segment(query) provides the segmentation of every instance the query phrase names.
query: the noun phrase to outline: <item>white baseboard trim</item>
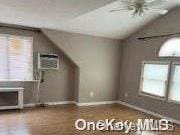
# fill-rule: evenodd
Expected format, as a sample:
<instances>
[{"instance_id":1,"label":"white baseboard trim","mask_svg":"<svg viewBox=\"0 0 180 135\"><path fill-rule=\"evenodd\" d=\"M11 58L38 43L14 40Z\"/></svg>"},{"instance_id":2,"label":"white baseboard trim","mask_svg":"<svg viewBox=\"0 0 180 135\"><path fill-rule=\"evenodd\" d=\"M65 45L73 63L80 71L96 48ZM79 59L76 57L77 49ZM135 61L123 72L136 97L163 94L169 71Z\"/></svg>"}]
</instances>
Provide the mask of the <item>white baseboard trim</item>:
<instances>
[{"instance_id":1,"label":"white baseboard trim","mask_svg":"<svg viewBox=\"0 0 180 135\"><path fill-rule=\"evenodd\" d=\"M61 101L59 102L46 102L44 103L51 106L56 105L63 105L70 104L74 104L74 101Z\"/></svg>"},{"instance_id":2,"label":"white baseboard trim","mask_svg":"<svg viewBox=\"0 0 180 135\"><path fill-rule=\"evenodd\" d=\"M180 124L180 121L166 116L153 112L149 110L144 109L140 107L133 105L127 103L122 101L118 101L117 103L128 107L142 112L155 116L159 118L163 118L169 120L170 120L177 124Z\"/></svg>"},{"instance_id":3,"label":"white baseboard trim","mask_svg":"<svg viewBox=\"0 0 180 135\"><path fill-rule=\"evenodd\" d=\"M114 104L118 102L119 101L107 101L93 102L79 103L75 101L62 101L58 102L45 102L44 104L51 106L54 105L63 105L70 104L74 104L78 106L95 106L99 105ZM33 103L29 103L31 104L24 104L24 107L33 107L37 104Z\"/></svg>"},{"instance_id":4,"label":"white baseboard trim","mask_svg":"<svg viewBox=\"0 0 180 135\"><path fill-rule=\"evenodd\" d=\"M35 105L35 103L27 103L29 104L24 104L25 109L27 107L34 107Z\"/></svg>"},{"instance_id":5,"label":"white baseboard trim","mask_svg":"<svg viewBox=\"0 0 180 135\"><path fill-rule=\"evenodd\" d=\"M118 102L116 101L101 101L99 102L90 102L82 103L74 102L75 105L80 106L92 106L103 105L114 104Z\"/></svg>"},{"instance_id":6,"label":"white baseboard trim","mask_svg":"<svg viewBox=\"0 0 180 135\"><path fill-rule=\"evenodd\" d=\"M63 105L70 104L74 104L74 101L61 101L57 102L46 102L43 104L51 106L58 105ZM30 103L28 104L24 104L24 107L33 107L37 105L34 103Z\"/></svg>"}]
</instances>

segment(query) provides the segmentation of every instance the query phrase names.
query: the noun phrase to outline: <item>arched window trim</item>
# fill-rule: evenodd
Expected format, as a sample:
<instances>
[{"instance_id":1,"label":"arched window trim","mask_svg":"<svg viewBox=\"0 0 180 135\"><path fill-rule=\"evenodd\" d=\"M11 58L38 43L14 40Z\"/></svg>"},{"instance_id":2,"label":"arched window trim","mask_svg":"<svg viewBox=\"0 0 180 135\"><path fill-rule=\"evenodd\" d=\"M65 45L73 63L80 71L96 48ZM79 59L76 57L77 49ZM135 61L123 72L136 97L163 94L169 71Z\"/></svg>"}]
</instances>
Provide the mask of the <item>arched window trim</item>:
<instances>
[{"instance_id":1,"label":"arched window trim","mask_svg":"<svg viewBox=\"0 0 180 135\"><path fill-rule=\"evenodd\" d=\"M167 57L167 58L170 57L180 57L180 37L174 37L172 38L171 38L165 41L163 45L159 48L158 52L158 56L163 58L164 56L164 58ZM179 50L177 51L178 50L173 50L178 52L172 52L172 55L171 53L170 55L171 51L170 53L169 51L169 55L168 52L166 56L165 53L165 51L164 53L164 54L159 54L166 50L162 50L166 48L165 47L173 49L170 47L170 43L173 42L171 43L175 42L176 39L179 43ZM176 46L176 44L172 44L171 46Z\"/></svg>"}]
</instances>

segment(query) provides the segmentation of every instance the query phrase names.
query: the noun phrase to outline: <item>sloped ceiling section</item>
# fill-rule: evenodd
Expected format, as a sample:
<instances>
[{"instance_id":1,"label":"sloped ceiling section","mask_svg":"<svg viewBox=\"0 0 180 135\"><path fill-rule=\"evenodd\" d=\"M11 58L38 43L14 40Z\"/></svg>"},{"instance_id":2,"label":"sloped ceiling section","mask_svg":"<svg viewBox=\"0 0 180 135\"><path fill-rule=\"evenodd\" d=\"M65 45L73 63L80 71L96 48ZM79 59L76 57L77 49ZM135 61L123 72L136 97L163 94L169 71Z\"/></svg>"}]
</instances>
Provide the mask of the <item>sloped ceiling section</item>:
<instances>
[{"instance_id":1,"label":"sloped ceiling section","mask_svg":"<svg viewBox=\"0 0 180 135\"><path fill-rule=\"evenodd\" d=\"M62 30L72 32L74 32L86 34L97 36L109 37L110 38L122 39L126 38L142 27L150 22L155 19L162 16L157 13L149 11L147 11L145 15L143 17L141 16L132 17L133 12L123 11L110 13L109 11L117 7L121 6L121 2L117 1L116 1L103 7L83 15L76 18L66 23L67 24L62 27ZM159 8L166 9L170 10L180 4L180 0L170 0L162 5L161 5L156 8Z\"/></svg>"},{"instance_id":2,"label":"sloped ceiling section","mask_svg":"<svg viewBox=\"0 0 180 135\"><path fill-rule=\"evenodd\" d=\"M104 6L114 1L115 0L0 0L0 10L1 8L0 17L0 23L3 23L14 24L33 27L40 28L47 28L58 29L60 30L62 24L66 23L69 20L71 20L77 17L87 13L96 9Z\"/></svg>"},{"instance_id":3,"label":"sloped ceiling section","mask_svg":"<svg viewBox=\"0 0 180 135\"><path fill-rule=\"evenodd\" d=\"M68 43L70 42L66 40L68 39L63 36L67 33L65 33L60 31L51 30L49 29L41 29L41 30L44 34L46 36L58 47L74 62L77 66L80 66L80 62L77 56L76 57L77 53L74 53L75 48L73 47L75 46L71 46L73 45Z\"/></svg>"},{"instance_id":4,"label":"sloped ceiling section","mask_svg":"<svg viewBox=\"0 0 180 135\"><path fill-rule=\"evenodd\" d=\"M0 0L0 10L1 8L0 17L0 23L14 24L33 27L40 28L45 28L65 31L98 36L106 37L110 38L123 39L130 35L140 28L154 19L159 16L157 13L147 12L145 16L141 17L132 17L132 13L127 11L123 11L114 13L110 13L109 10L117 7L122 6L121 0L118 1L114 0L12 0ZM159 6L168 9L170 9L176 6L180 5L180 0L169 0L166 4Z\"/></svg>"}]
</instances>

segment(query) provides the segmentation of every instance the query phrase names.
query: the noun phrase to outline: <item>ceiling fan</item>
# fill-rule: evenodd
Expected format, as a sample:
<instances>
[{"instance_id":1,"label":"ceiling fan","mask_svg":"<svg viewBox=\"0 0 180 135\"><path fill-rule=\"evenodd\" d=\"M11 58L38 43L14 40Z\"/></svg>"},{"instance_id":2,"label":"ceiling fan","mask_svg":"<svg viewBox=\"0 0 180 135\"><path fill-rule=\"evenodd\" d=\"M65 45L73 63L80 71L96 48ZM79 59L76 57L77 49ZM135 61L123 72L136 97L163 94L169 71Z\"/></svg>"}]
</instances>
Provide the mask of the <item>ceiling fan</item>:
<instances>
[{"instance_id":1,"label":"ceiling fan","mask_svg":"<svg viewBox=\"0 0 180 135\"><path fill-rule=\"evenodd\" d=\"M162 15L166 14L169 11L165 9L161 9L160 6L167 2L169 0L116 0L118 1L121 6L122 4L122 6L115 9L110 10L110 12L116 12L125 10L126 11L131 11L133 12L133 16L142 16L148 11L154 12Z\"/></svg>"}]
</instances>

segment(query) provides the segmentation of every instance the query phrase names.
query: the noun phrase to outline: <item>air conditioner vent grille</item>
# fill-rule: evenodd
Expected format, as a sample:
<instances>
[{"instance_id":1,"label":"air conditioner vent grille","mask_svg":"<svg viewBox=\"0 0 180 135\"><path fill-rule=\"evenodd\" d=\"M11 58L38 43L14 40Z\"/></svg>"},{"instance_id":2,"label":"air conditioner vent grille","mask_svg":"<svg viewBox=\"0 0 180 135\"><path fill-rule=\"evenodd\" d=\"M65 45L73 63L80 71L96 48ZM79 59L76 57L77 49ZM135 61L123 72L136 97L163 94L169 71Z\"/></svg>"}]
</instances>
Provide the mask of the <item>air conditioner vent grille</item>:
<instances>
[{"instance_id":1,"label":"air conditioner vent grille","mask_svg":"<svg viewBox=\"0 0 180 135\"><path fill-rule=\"evenodd\" d=\"M59 69L59 56L55 54L39 54L39 58L38 62L39 60L38 64L39 62L38 67L40 69Z\"/></svg>"}]
</instances>

